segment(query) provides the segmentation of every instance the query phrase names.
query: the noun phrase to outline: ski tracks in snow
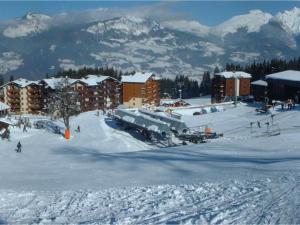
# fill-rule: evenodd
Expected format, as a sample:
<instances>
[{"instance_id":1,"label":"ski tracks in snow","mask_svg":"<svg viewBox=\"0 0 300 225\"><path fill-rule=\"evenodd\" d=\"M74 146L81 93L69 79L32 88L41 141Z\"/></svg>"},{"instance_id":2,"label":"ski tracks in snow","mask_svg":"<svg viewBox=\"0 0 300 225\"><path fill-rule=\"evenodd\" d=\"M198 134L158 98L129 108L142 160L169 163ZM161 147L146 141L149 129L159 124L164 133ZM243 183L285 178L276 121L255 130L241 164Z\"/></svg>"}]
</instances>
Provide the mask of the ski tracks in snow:
<instances>
[{"instance_id":1,"label":"ski tracks in snow","mask_svg":"<svg viewBox=\"0 0 300 225\"><path fill-rule=\"evenodd\" d=\"M278 223L295 224L300 222L299 212L300 206L299 176L286 176L275 179L266 179L243 181L233 181L225 183L204 183L188 185L167 185L144 187L108 189L101 191L82 191L50 192L25 192L19 193L11 191L0 191L0 223L47 223L104 224L164 224L169 223L200 224L238 224L242 223L253 224L274 224Z\"/></svg>"}]
</instances>

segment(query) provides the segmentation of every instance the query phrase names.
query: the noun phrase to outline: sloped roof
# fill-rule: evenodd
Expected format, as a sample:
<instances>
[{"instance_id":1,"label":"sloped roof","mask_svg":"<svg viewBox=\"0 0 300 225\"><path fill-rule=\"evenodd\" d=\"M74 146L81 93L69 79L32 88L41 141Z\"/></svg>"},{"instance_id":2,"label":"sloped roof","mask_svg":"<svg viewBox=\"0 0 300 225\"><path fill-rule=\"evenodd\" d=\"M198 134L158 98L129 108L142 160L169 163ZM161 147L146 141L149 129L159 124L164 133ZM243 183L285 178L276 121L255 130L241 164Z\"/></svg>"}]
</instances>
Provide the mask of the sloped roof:
<instances>
[{"instance_id":1,"label":"sloped roof","mask_svg":"<svg viewBox=\"0 0 300 225\"><path fill-rule=\"evenodd\" d=\"M120 80L124 83L145 83L150 77L154 75L153 73L149 72L146 73L138 72L132 75L127 75L122 76L122 80Z\"/></svg>"},{"instance_id":2,"label":"sloped roof","mask_svg":"<svg viewBox=\"0 0 300 225\"><path fill-rule=\"evenodd\" d=\"M216 73L215 75L224 77L225 78L252 78L251 74L241 71L237 71L233 72L234 71L223 71L225 72Z\"/></svg>"},{"instance_id":3,"label":"sloped roof","mask_svg":"<svg viewBox=\"0 0 300 225\"><path fill-rule=\"evenodd\" d=\"M112 77L107 76L97 75L87 75L86 77L79 80L80 81L84 82L85 83L89 86L95 86L107 79Z\"/></svg>"},{"instance_id":4,"label":"sloped roof","mask_svg":"<svg viewBox=\"0 0 300 225\"><path fill-rule=\"evenodd\" d=\"M15 84L20 87L22 88L27 87L27 86L32 84L39 85L39 81L31 81L26 79L20 78L19 79L12 81L9 82L2 86L3 87L10 84Z\"/></svg>"},{"instance_id":5,"label":"sloped roof","mask_svg":"<svg viewBox=\"0 0 300 225\"><path fill-rule=\"evenodd\" d=\"M64 78L49 78L41 80L46 83L46 85L52 89L56 89L56 88L62 80ZM72 84L78 80L79 79L69 79L70 84Z\"/></svg>"},{"instance_id":6,"label":"sloped roof","mask_svg":"<svg viewBox=\"0 0 300 225\"><path fill-rule=\"evenodd\" d=\"M291 70L287 70L285 71L284 71L276 73L270 74L266 76L266 79L283 80L292 81L300 81L300 71Z\"/></svg>"},{"instance_id":7,"label":"sloped roof","mask_svg":"<svg viewBox=\"0 0 300 225\"><path fill-rule=\"evenodd\" d=\"M251 85L254 85L267 87L268 85L268 83L266 81L262 80L257 80L252 82L251 81Z\"/></svg>"}]
</instances>

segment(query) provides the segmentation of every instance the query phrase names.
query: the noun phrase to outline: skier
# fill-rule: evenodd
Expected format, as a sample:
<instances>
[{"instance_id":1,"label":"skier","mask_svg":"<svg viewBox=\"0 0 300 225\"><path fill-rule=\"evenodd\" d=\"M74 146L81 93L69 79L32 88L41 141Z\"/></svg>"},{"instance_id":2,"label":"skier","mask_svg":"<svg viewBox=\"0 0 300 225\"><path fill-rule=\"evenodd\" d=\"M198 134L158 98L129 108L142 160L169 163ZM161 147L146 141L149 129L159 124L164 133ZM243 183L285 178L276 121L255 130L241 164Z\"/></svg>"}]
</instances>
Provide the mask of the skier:
<instances>
[{"instance_id":1,"label":"skier","mask_svg":"<svg viewBox=\"0 0 300 225\"><path fill-rule=\"evenodd\" d=\"M257 121L257 124L259 128L261 128L260 121Z\"/></svg>"},{"instance_id":2,"label":"skier","mask_svg":"<svg viewBox=\"0 0 300 225\"><path fill-rule=\"evenodd\" d=\"M20 142L20 140L17 145L17 149L16 150L17 152L21 152L22 150L22 148L21 150L22 146Z\"/></svg>"},{"instance_id":3,"label":"skier","mask_svg":"<svg viewBox=\"0 0 300 225\"><path fill-rule=\"evenodd\" d=\"M79 134L80 132L80 126L78 124L77 131Z\"/></svg>"}]
</instances>

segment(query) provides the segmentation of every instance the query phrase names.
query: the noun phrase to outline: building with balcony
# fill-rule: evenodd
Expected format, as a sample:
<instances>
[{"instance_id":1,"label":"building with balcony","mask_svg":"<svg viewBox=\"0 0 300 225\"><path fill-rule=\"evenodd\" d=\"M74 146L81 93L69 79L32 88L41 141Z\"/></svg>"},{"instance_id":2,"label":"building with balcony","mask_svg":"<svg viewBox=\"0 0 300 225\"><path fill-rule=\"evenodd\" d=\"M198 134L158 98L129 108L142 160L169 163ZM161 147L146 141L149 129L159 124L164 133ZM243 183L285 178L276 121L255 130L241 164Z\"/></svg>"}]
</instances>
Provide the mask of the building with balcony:
<instances>
[{"instance_id":1,"label":"building with balcony","mask_svg":"<svg viewBox=\"0 0 300 225\"><path fill-rule=\"evenodd\" d=\"M159 79L152 73L134 73L136 74L126 76L122 76L122 80L123 90L122 92L123 96L123 104L130 108L140 108L147 105L152 106L159 106L160 102L160 86Z\"/></svg>"},{"instance_id":2,"label":"building with balcony","mask_svg":"<svg viewBox=\"0 0 300 225\"><path fill-rule=\"evenodd\" d=\"M114 78L108 76L94 75L88 75L84 78L74 81L71 85L79 95L81 111L88 111L100 109L112 109L117 107L121 102L121 83Z\"/></svg>"},{"instance_id":3,"label":"building with balcony","mask_svg":"<svg viewBox=\"0 0 300 225\"><path fill-rule=\"evenodd\" d=\"M27 114L37 114L41 113L42 107L42 101L41 88L37 81L31 81L24 79L19 79L8 83L3 86L2 87L4 95L4 103L8 105L10 107L10 111L16 113Z\"/></svg>"}]
</instances>

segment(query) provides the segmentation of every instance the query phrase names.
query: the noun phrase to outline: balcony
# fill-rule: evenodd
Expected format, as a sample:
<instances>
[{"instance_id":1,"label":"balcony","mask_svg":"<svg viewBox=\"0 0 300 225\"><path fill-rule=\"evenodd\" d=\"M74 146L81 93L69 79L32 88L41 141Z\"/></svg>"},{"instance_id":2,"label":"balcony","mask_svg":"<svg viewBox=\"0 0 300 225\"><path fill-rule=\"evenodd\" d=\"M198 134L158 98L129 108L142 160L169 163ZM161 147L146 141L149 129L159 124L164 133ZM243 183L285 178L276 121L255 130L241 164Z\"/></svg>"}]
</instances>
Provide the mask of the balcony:
<instances>
[{"instance_id":1,"label":"balcony","mask_svg":"<svg viewBox=\"0 0 300 225\"><path fill-rule=\"evenodd\" d=\"M30 109L39 110L43 107L39 104L30 104L28 105Z\"/></svg>"},{"instance_id":2,"label":"balcony","mask_svg":"<svg viewBox=\"0 0 300 225\"><path fill-rule=\"evenodd\" d=\"M13 98L19 98L20 96L19 92L11 93L12 92L7 92L8 99L9 98L15 99Z\"/></svg>"},{"instance_id":3,"label":"balcony","mask_svg":"<svg viewBox=\"0 0 300 225\"><path fill-rule=\"evenodd\" d=\"M20 92L21 91L17 88L13 87L8 87L7 89L7 93L8 92L12 94L15 94Z\"/></svg>"},{"instance_id":4,"label":"balcony","mask_svg":"<svg viewBox=\"0 0 300 225\"><path fill-rule=\"evenodd\" d=\"M20 99L18 98L11 98L7 100L9 101L8 102L11 104L19 104L20 103Z\"/></svg>"}]
</instances>

